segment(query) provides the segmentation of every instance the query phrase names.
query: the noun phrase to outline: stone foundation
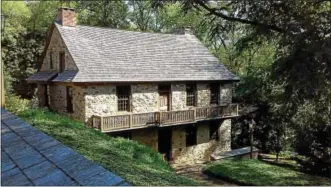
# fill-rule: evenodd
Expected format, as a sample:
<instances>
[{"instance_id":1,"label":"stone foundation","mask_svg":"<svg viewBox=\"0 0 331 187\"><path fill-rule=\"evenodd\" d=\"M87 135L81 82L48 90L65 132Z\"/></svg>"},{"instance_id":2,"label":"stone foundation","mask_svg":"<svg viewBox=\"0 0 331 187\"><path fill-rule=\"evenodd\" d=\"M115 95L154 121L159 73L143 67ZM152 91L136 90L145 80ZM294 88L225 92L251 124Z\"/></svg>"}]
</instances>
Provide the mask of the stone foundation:
<instances>
[{"instance_id":1,"label":"stone foundation","mask_svg":"<svg viewBox=\"0 0 331 187\"><path fill-rule=\"evenodd\" d=\"M147 146L150 147L156 151L158 151L158 129L154 128L149 128L151 129L146 129L134 130L131 132L131 136L132 140L138 141L138 142Z\"/></svg>"}]
</instances>

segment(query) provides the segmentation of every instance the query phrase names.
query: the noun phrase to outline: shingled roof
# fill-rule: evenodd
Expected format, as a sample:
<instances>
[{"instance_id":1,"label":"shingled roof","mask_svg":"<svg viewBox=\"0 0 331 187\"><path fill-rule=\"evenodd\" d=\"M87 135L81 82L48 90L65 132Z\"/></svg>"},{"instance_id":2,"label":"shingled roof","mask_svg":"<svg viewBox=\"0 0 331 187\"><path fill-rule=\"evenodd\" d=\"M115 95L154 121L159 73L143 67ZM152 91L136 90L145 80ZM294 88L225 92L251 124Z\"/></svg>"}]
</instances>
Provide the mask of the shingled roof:
<instances>
[{"instance_id":1,"label":"shingled roof","mask_svg":"<svg viewBox=\"0 0 331 187\"><path fill-rule=\"evenodd\" d=\"M59 25L55 23L56 27L59 31L62 38L78 68L78 72L65 72L58 75L53 81L68 82L127 82L176 81L199 81L222 80L237 80L239 79L214 57L210 52L194 35L188 34L171 34L149 33L119 30L115 29L86 26L67 27Z\"/></svg>"}]
</instances>

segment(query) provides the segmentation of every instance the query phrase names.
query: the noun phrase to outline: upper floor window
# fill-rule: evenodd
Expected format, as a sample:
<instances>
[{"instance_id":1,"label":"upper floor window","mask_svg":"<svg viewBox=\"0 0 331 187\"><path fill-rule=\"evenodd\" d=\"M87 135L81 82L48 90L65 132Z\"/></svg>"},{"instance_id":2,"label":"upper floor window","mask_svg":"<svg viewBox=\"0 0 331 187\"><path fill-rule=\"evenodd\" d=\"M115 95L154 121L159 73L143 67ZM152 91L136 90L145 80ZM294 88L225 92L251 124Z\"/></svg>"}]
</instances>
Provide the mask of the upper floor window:
<instances>
[{"instance_id":1,"label":"upper floor window","mask_svg":"<svg viewBox=\"0 0 331 187\"><path fill-rule=\"evenodd\" d=\"M159 96L159 100L160 110L167 110L165 111L170 110L170 100L169 96L171 92L171 85L169 84L162 84L158 86Z\"/></svg>"},{"instance_id":2,"label":"upper floor window","mask_svg":"<svg viewBox=\"0 0 331 187\"><path fill-rule=\"evenodd\" d=\"M54 68L53 65L53 51L50 51L49 55L50 61L50 69L52 70Z\"/></svg>"},{"instance_id":3,"label":"upper floor window","mask_svg":"<svg viewBox=\"0 0 331 187\"><path fill-rule=\"evenodd\" d=\"M59 66L60 72L63 72L65 69L65 53L64 52L60 52L59 55Z\"/></svg>"},{"instance_id":4,"label":"upper floor window","mask_svg":"<svg viewBox=\"0 0 331 187\"><path fill-rule=\"evenodd\" d=\"M214 84L210 84L210 104L219 104L219 84L213 83Z\"/></svg>"},{"instance_id":5,"label":"upper floor window","mask_svg":"<svg viewBox=\"0 0 331 187\"><path fill-rule=\"evenodd\" d=\"M130 86L117 86L116 88L117 92L118 102L118 111L130 111Z\"/></svg>"},{"instance_id":6,"label":"upper floor window","mask_svg":"<svg viewBox=\"0 0 331 187\"><path fill-rule=\"evenodd\" d=\"M186 100L187 106L195 106L196 100L196 88L195 84L187 84L186 87L186 93L187 95Z\"/></svg>"}]
</instances>

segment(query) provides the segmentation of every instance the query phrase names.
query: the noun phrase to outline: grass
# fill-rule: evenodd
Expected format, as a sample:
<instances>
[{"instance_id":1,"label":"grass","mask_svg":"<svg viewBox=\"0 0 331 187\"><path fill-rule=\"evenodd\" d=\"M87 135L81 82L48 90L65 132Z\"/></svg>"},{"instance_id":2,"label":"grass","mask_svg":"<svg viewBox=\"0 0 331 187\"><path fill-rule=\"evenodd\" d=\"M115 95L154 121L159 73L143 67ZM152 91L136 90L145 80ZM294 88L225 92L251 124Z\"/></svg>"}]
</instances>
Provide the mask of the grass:
<instances>
[{"instance_id":1,"label":"grass","mask_svg":"<svg viewBox=\"0 0 331 187\"><path fill-rule=\"evenodd\" d=\"M274 186L295 185L331 185L331 180L327 178L309 175L287 168L269 164L259 160L255 159L228 159L222 161L216 162L207 166L203 168L203 172L209 175L219 178L234 182L238 184L245 185L254 185L259 186L270 185Z\"/></svg>"},{"instance_id":2,"label":"grass","mask_svg":"<svg viewBox=\"0 0 331 187\"><path fill-rule=\"evenodd\" d=\"M133 185L154 186L168 185L172 186L177 185L185 186L202 185L194 180L176 174L171 166L162 159L161 155L149 148L134 141L121 138L114 138L106 135L96 130L87 127L82 123L73 121L69 118L55 114L55 113L40 109L29 109L21 112L17 115L24 119L32 125L80 153L89 159L101 164L106 168L118 175L124 178Z\"/></svg>"}]
</instances>

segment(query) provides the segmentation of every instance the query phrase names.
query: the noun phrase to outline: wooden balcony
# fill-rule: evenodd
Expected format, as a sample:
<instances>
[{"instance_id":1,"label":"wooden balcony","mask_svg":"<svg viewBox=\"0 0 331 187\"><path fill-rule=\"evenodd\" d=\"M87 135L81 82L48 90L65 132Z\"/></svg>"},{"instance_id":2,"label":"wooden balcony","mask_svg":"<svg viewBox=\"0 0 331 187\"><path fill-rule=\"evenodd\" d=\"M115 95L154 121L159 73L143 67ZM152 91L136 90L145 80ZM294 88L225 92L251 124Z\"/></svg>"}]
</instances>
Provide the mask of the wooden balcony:
<instances>
[{"instance_id":1,"label":"wooden balcony","mask_svg":"<svg viewBox=\"0 0 331 187\"><path fill-rule=\"evenodd\" d=\"M153 126L165 126L176 125L181 124L194 123L198 121L214 119L234 117L238 116L238 104L229 104L231 105L217 106L201 107L197 107L193 109L186 110L170 111L159 112L141 113L133 113L121 115L107 116L92 116L93 127L99 129L103 132L108 132L125 130L143 128Z\"/></svg>"}]
</instances>

